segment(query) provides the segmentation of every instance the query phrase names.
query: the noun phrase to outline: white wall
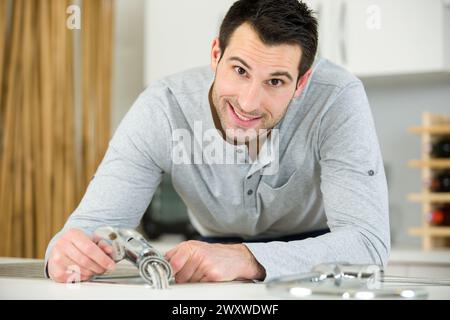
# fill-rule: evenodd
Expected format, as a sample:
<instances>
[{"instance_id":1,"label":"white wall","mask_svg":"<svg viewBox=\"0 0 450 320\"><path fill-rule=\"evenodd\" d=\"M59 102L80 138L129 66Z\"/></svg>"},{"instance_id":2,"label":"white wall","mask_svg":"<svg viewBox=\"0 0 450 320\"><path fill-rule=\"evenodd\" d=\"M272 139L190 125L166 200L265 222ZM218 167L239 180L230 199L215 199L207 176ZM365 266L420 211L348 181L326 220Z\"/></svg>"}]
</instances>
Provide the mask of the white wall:
<instances>
[{"instance_id":1,"label":"white wall","mask_svg":"<svg viewBox=\"0 0 450 320\"><path fill-rule=\"evenodd\" d=\"M178 72L188 68L209 64L212 39L218 35L220 23L228 9L235 0L197 0L193 1L179 0L146 1L146 24L145 29L152 31L145 34L145 56L147 57L145 65L145 85L166 75Z\"/></svg>"},{"instance_id":2,"label":"white wall","mask_svg":"<svg viewBox=\"0 0 450 320\"><path fill-rule=\"evenodd\" d=\"M146 84L163 75L180 71L188 66L204 65L209 63L210 43L217 31L219 20L232 0L213 1L203 0L188 1L182 0L168 0L164 3L141 0L117 0L116 35L116 49L113 116L114 129ZM421 114L424 110L450 114L450 76L432 76L422 75L405 77L370 79L364 81L374 117L381 146L388 173L393 241L394 245L419 245L419 238L414 238L407 235L407 229L412 226L420 226L420 204L410 203L406 200L407 193L420 191L420 170L407 168L407 160L420 157L420 138L407 133L407 127L420 124ZM152 10L151 14L155 20L149 23L151 28L157 29L157 42L164 41L166 49L151 46L153 39L148 38L150 62L144 66L144 10ZM203 5L216 5L218 16L202 16ZM194 17L190 25L178 25L179 16L189 13ZM180 28L191 30L193 38L179 38L177 31ZM167 29L162 28L164 21L166 26L168 21L171 28ZM150 76L144 81L144 68ZM194 53L202 51L201 55Z\"/></svg>"},{"instance_id":3,"label":"white wall","mask_svg":"<svg viewBox=\"0 0 450 320\"><path fill-rule=\"evenodd\" d=\"M144 73L143 66L144 42L143 40L144 10L145 0L116 0L115 23L115 48L113 91L112 124L112 129L115 129L131 105L143 89L143 77Z\"/></svg>"}]
</instances>

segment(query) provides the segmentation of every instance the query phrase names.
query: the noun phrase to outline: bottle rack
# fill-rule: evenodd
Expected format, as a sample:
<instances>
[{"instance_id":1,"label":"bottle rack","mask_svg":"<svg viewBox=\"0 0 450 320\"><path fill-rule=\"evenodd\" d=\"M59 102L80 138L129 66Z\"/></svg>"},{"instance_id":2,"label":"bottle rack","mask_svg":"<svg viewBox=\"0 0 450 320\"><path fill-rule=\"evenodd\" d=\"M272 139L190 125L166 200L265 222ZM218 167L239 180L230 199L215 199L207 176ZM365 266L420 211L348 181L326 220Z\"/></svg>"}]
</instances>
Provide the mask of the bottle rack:
<instances>
[{"instance_id":1,"label":"bottle rack","mask_svg":"<svg viewBox=\"0 0 450 320\"><path fill-rule=\"evenodd\" d=\"M433 226L428 223L428 216L435 206L450 203L450 193L434 192L430 191L429 184L435 172L439 170L450 169L450 158L435 159L431 157L431 145L434 140L442 136L450 136L450 116L441 115L425 112L422 116L422 126L409 128L409 132L413 134L417 134L421 136L421 160L409 160L408 165L413 168L419 168L421 171L422 185L422 192L408 195L408 200L422 204L422 227L409 228L409 234L415 236L422 236L422 246L424 250L431 250L439 248L446 248L450 247L450 227L442 226Z\"/></svg>"}]
</instances>

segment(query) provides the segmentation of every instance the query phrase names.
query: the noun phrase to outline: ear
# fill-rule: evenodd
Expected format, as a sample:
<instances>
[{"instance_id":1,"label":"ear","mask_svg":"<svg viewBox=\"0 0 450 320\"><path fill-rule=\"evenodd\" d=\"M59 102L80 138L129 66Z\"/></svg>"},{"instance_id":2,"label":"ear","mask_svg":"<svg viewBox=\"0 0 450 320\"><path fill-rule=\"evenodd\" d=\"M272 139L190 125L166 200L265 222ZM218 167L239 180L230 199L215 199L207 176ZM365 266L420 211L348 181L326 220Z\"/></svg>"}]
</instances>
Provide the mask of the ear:
<instances>
[{"instance_id":1,"label":"ear","mask_svg":"<svg viewBox=\"0 0 450 320\"><path fill-rule=\"evenodd\" d=\"M212 41L211 56L211 69L215 72L217 68L217 66L221 57L222 52L221 51L220 47L219 38L217 37Z\"/></svg>"},{"instance_id":2,"label":"ear","mask_svg":"<svg viewBox=\"0 0 450 320\"><path fill-rule=\"evenodd\" d=\"M294 94L295 99L296 98L301 94L305 87L311 75L312 71L311 67L298 81L296 90Z\"/></svg>"}]
</instances>

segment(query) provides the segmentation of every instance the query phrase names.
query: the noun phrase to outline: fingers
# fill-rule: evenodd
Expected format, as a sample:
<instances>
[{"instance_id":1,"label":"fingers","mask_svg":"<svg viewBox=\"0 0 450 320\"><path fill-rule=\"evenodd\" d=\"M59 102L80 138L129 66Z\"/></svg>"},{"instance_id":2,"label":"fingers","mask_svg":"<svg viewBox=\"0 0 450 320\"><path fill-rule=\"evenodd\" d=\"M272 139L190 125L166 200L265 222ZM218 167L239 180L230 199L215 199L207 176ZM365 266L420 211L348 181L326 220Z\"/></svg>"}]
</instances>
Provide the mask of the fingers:
<instances>
[{"instance_id":1,"label":"fingers","mask_svg":"<svg viewBox=\"0 0 450 320\"><path fill-rule=\"evenodd\" d=\"M114 251L113 247L108 242L97 235L93 233L92 238L93 242L109 256L113 260L115 259L114 254L113 256Z\"/></svg>"},{"instance_id":2,"label":"fingers","mask_svg":"<svg viewBox=\"0 0 450 320\"><path fill-rule=\"evenodd\" d=\"M191 282L213 282L224 281L223 276L218 270L213 268L214 267L207 267L209 268L203 267L205 268L198 268L196 272L194 274L191 279Z\"/></svg>"},{"instance_id":3,"label":"fingers","mask_svg":"<svg viewBox=\"0 0 450 320\"><path fill-rule=\"evenodd\" d=\"M248 252L242 249L241 245L208 244L203 242L195 241L187 241L170 250L166 255L174 271L175 279L177 283L190 282L217 282L230 281L242 277L247 278L249 261Z\"/></svg>"},{"instance_id":4,"label":"fingers","mask_svg":"<svg viewBox=\"0 0 450 320\"><path fill-rule=\"evenodd\" d=\"M114 250L112 246L107 241L103 239L99 236L94 233L91 237L92 241L101 249L113 259L112 255Z\"/></svg>"},{"instance_id":5,"label":"fingers","mask_svg":"<svg viewBox=\"0 0 450 320\"><path fill-rule=\"evenodd\" d=\"M191 252L190 250L186 250L185 248L181 247L175 251L172 256L168 259L172 267L174 275L176 275L184 266L189 259Z\"/></svg>"},{"instance_id":6,"label":"fingers","mask_svg":"<svg viewBox=\"0 0 450 320\"><path fill-rule=\"evenodd\" d=\"M176 247L172 249L166 253L164 257L165 257L166 260L170 260L175 253L177 251L178 247Z\"/></svg>"},{"instance_id":7,"label":"fingers","mask_svg":"<svg viewBox=\"0 0 450 320\"><path fill-rule=\"evenodd\" d=\"M66 256L55 253L52 258L49 262L49 269L48 267L50 277L55 281L59 282L63 282L83 281L90 279L93 275L92 271L81 267L74 261Z\"/></svg>"},{"instance_id":8,"label":"fingers","mask_svg":"<svg viewBox=\"0 0 450 320\"><path fill-rule=\"evenodd\" d=\"M83 254L88 257L97 264L104 269L113 269L115 265L114 261L101 249L86 235L80 231L78 232L74 232L70 240L73 245Z\"/></svg>"},{"instance_id":9,"label":"fingers","mask_svg":"<svg viewBox=\"0 0 450 320\"><path fill-rule=\"evenodd\" d=\"M191 277L189 281L190 282L194 283L199 282L203 282L201 281L205 276L205 274L203 270L199 266Z\"/></svg>"},{"instance_id":10,"label":"fingers","mask_svg":"<svg viewBox=\"0 0 450 320\"><path fill-rule=\"evenodd\" d=\"M204 243L197 241L188 241L180 244L176 247L166 253L165 257L170 263L174 273L175 279L177 283L193 282L197 282L204 276L204 272L200 269L204 269L203 265L205 256L203 249L205 245Z\"/></svg>"},{"instance_id":11,"label":"fingers","mask_svg":"<svg viewBox=\"0 0 450 320\"><path fill-rule=\"evenodd\" d=\"M76 261L80 267L90 270L91 272L96 274L100 274L105 273L106 269L100 266L87 256L85 255L77 248L71 243L67 243L65 247L65 251L67 255L72 261Z\"/></svg>"},{"instance_id":12,"label":"fingers","mask_svg":"<svg viewBox=\"0 0 450 320\"><path fill-rule=\"evenodd\" d=\"M107 255L112 252L112 248L106 243L95 244L89 237L80 230L76 229L70 229L58 239L53 248L48 263L48 271L51 278L58 282L62 282L67 281L68 277L71 277L70 281L77 277L76 273L80 273L77 278L82 281L87 280L95 274L101 274L110 269L114 268L115 262ZM74 274L71 270L75 272Z\"/></svg>"},{"instance_id":13,"label":"fingers","mask_svg":"<svg viewBox=\"0 0 450 320\"><path fill-rule=\"evenodd\" d=\"M194 274L197 270L201 262L201 260L196 257L193 253L184 265L182 269L175 275L175 279L177 283L178 283L194 282L190 280Z\"/></svg>"},{"instance_id":14,"label":"fingers","mask_svg":"<svg viewBox=\"0 0 450 320\"><path fill-rule=\"evenodd\" d=\"M182 248L187 246L188 242L183 242L179 244L178 245L167 252L164 257L165 257L166 260L171 260L176 253L180 250L184 250Z\"/></svg>"},{"instance_id":15,"label":"fingers","mask_svg":"<svg viewBox=\"0 0 450 320\"><path fill-rule=\"evenodd\" d=\"M112 258L113 250L112 246L108 244L105 240L102 240L97 243L97 244L99 247L101 249L109 256Z\"/></svg>"}]
</instances>

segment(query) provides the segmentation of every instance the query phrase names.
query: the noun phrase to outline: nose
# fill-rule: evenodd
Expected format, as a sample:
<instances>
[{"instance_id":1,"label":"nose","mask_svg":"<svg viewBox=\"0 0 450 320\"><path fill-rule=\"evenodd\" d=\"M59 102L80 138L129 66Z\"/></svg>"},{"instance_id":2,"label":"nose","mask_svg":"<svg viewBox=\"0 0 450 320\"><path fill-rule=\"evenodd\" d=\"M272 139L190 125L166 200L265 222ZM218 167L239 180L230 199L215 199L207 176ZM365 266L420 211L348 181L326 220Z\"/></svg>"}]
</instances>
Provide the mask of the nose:
<instances>
[{"instance_id":1,"label":"nose","mask_svg":"<svg viewBox=\"0 0 450 320\"><path fill-rule=\"evenodd\" d=\"M248 84L250 85L244 87L240 94L239 105L244 112L251 115L257 115L260 113L256 113L260 108L263 93L260 85L254 81Z\"/></svg>"}]
</instances>

